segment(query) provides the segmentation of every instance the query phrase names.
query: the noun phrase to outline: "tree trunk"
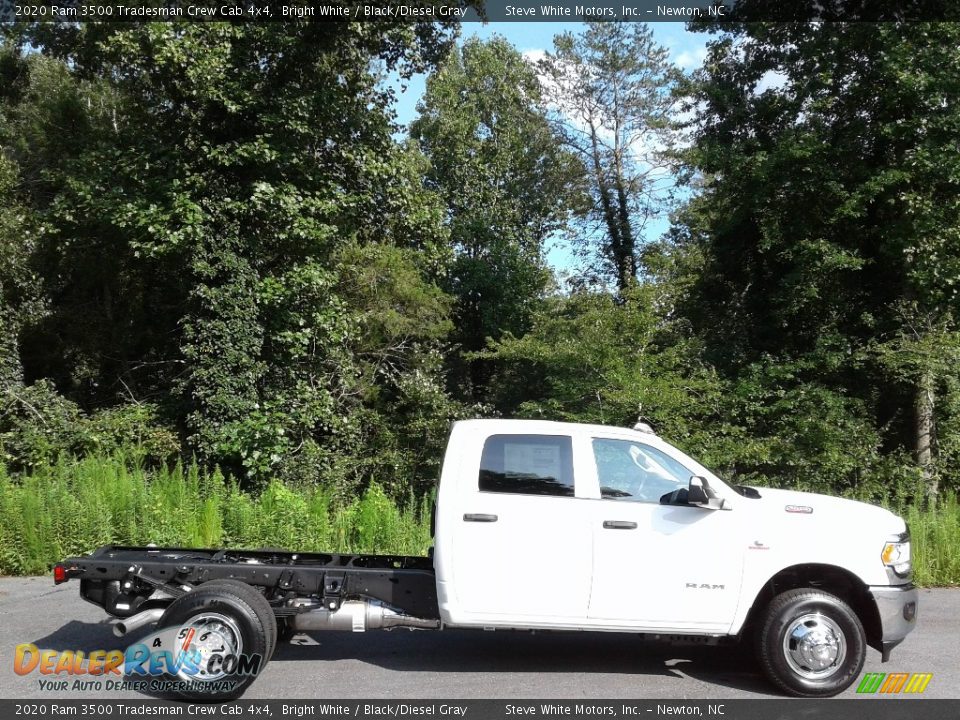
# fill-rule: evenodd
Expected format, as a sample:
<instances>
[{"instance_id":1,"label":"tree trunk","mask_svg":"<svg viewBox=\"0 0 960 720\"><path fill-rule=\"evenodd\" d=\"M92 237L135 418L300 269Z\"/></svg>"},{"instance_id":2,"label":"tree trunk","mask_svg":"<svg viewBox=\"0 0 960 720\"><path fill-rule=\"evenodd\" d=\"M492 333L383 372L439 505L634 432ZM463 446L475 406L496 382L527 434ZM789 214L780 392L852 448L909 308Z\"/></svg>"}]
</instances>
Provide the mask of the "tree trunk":
<instances>
[{"instance_id":1,"label":"tree trunk","mask_svg":"<svg viewBox=\"0 0 960 720\"><path fill-rule=\"evenodd\" d=\"M614 115L615 121L613 162L615 175L613 180L617 195L617 220L621 245L619 257L617 257L618 285L621 291L627 288L636 278L635 240L629 217L629 208L622 161L623 154L625 150L621 141L621 120L623 113L619 98L619 88L615 87L614 98Z\"/></svg>"},{"instance_id":2,"label":"tree trunk","mask_svg":"<svg viewBox=\"0 0 960 720\"><path fill-rule=\"evenodd\" d=\"M622 260L623 254L622 239L616 211L611 201L600 148L595 127L591 121L590 127L591 147L591 159L596 180L604 220L609 236L609 242L613 263L616 270L619 290L622 291L629 285L624 281L623 264Z\"/></svg>"},{"instance_id":3,"label":"tree trunk","mask_svg":"<svg viewBox=\"0 0 960 720\"><path fill-rule=\"evenodd\" d=\"M925 369L920 378L916 389L914 422L915 438L915 451L916 461L923 475L926 484L928 499L934 500L938 492L938 483L932 467L935 441L935 424L934 420L935 402L934 377L931 371Z\"/></svg>"},{"instance_id":4,"label":"tree trunk","mask_svg":"<svg viewBox=\"0 0 960 720\"><path fill-rule=\"evenodd\" d=\"M621 256L619 266L619 278L620 290L624 289L636 279L637 271L637 265L635 251L635 240L630 220L627 195L621 171L618 162L616 179L618 198L618 214L621 242Z\"/></svg>"}]
</instances>

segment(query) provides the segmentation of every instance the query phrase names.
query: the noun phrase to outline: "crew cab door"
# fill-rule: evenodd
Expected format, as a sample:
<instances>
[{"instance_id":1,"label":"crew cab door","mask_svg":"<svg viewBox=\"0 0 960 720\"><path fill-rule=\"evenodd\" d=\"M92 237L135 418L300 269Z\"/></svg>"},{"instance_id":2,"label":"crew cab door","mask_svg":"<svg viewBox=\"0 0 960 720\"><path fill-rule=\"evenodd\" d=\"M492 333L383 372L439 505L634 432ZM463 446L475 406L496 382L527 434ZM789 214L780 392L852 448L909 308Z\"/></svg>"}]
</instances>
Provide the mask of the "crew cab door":
<instances>
[{"instance_id":1,"label":"crew cab door","mask_svg":"<svg viewBox=\"0 0 960 720\"><path fill-rule=\"evenodd\" d=\"M504 433L487 435L481 443L475 443L476 455L463 458L457 514L448 520L453 524L453 589L457 606L476 620L478 615L490 619L490 626L513 618L516 624L581 620L586 616L591 580L591 533L588 507L592 501L577 498L573 437L566 435Z\"/></svg>"},{"instance_id":2,"label":"crew cab door","mask_svg":"<svg viewBox=\"0 0 960 720\"><path fill-rule=\"evenodd\" d=\"M691 476L701 474L682 462L689 459L656 437L646 441L624 437L592 437L591 442L599 499L593 503L593 576L588 618L663 629L673 628L723 632L730 626L737 606L746 544L743 513L732 510L711 510L685 504L661 504L662 496L687 487Z\"/></svg>"}]
</instances>

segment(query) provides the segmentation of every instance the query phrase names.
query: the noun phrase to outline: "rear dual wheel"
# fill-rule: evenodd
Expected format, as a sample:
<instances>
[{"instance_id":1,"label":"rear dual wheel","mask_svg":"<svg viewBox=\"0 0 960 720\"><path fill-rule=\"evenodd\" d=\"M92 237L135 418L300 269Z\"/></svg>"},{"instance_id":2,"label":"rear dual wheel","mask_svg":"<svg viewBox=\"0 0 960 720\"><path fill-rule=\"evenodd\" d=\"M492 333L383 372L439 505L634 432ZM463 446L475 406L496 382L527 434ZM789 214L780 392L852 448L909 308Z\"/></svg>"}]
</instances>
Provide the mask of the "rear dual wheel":
<instances>
[{"instance_id":1,"label":"rear dual wheel","mask_svg":"<svg viewBox=\"0 0 960 720\"><path fill-rule=\"evenodd\" d=\"M213 580L175 600L166 610L159 623L159 629L175 628L178 653L188 652L191 662L166 678L175 683L173 693L183 698L193 700L231 700L241 696L270 660L276 646L277 628L275 616L268 602L258 590L237 580Z\"/></svg>"}]
</instances>

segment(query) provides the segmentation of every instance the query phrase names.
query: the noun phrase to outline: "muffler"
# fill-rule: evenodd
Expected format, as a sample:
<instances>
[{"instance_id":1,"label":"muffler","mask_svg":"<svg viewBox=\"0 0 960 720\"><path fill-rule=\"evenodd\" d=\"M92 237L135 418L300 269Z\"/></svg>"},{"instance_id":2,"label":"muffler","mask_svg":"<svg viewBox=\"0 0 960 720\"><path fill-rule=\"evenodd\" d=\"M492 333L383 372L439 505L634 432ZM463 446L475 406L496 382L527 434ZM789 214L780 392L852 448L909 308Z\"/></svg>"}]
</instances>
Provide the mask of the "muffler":
<instances>
[{"instance_id":1,"label":"muffler","mask_svg":"<svg viewBox=\"0 0 960 720\"><path fill-rule=\"evenodd\" d=\"M288 619L294 630L301 632L332 630L360 632L370 629L387 629L395 627L404 627L426 629L437 629L440 625L440 620L419 618L402 613L376 601L364 601L350 600L342 603L339 609L331 611L322 607L292 616Z\"/></svg>"},{"instance_id":2,"label":"muffler","mask_svg":"<svg viewBox=\"0 0 960 720\"><path fill-rule=\"evenodd\" d=\"M127 618L119 620L113 624L113 632L118 637L123 637L128 634L147 625L155 623L160 619L164 612L162 608L149 609Z\"/></svg>"}]
</instances>

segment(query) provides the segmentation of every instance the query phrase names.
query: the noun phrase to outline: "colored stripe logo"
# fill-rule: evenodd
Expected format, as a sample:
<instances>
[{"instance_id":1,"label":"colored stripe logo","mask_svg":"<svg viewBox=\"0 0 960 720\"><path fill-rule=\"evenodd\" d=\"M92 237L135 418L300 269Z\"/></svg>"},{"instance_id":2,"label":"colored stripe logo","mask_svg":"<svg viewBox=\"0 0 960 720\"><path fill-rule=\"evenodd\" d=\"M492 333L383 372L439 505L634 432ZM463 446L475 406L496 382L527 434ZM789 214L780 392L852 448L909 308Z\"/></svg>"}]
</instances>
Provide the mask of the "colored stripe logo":
<instances>
[{"instance_id":1,"label":"colored stripe logo","mask_svg":"<svg viewBox=\"0 0 960 720\"><path fill-rule=\"evenodd\" d=\"M866 673L855 691L861 694L894 694L903 693L916 694L923 693L932 678L932 673Z\"/></svg>"},{"instance_id":2,"label":"colored stripe logo","mask_svg":"<svg viewBox=\"0 0 960 720\"><path fill-rule=\"evenodd\" d=\"M904 690L907 693L923 693L932 678L932 673L918 673L912 675L908 681Z\"/></svg>"}]
</instances>

